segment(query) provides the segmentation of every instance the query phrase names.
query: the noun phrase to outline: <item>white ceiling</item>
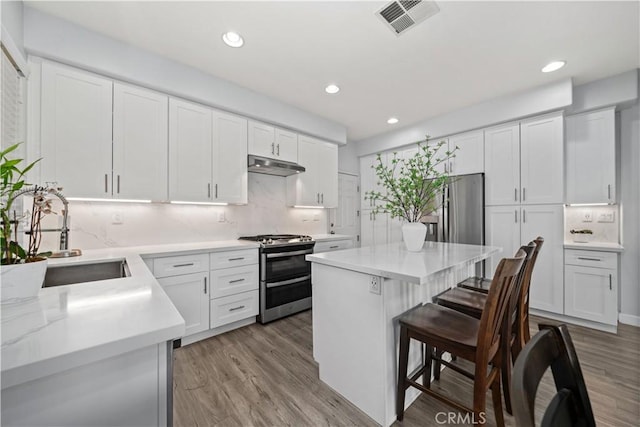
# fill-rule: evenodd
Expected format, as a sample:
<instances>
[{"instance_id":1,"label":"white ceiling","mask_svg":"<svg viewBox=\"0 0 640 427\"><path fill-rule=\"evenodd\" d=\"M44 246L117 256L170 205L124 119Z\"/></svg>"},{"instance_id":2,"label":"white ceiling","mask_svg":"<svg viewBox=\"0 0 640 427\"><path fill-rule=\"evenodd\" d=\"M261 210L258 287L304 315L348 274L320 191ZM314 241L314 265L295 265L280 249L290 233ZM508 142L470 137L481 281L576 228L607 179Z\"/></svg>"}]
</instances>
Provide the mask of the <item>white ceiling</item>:
<instances>
[{"instance_id":1,"label":"white ceiling","mask_svg":"<svg viewBox=\"0 0 640 427\"><path fill-rule=\"evenodd\" d=\"M62 2L26 2L31 6L133 45L152 51L346 125L349 140L359 140L505 94L520 91L570 76L578 85L640 66L639 2L438 2L441 12L397 38L374 14L385 2L269 2ZM222 43L221 34L229 29L241 33L246 41L244 48L232 49ZM554 59L565 59L568 65L558 72L547 74L540 73L541 66ZM338 95L324 94L324 86L334 81L342 88ZM393 127L385 122L389 116L397 116L401 122Z\"/></svg>"}]
</instances>

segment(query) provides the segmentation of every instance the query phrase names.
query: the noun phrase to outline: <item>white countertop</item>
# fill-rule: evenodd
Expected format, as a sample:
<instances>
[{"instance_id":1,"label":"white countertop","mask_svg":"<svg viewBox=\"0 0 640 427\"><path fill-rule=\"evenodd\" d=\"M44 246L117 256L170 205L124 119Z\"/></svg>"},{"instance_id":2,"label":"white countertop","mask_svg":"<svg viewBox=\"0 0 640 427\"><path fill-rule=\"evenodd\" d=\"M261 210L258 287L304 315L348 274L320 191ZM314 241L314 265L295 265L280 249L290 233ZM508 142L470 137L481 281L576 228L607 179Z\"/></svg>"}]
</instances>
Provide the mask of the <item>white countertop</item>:
<instances>
[{"instance_id":1,"label":"white countertop","mask_svg":"<svg viewBox=\"0 0 640 427\"><path fill-rule=\"evenodd\" d=\"M564 249L575 249L596 251L615 252L624 252L624 247L617 243L593 242L580 243L568 241L564 243Z\"/></svg>"},{"instance_id":2,"label":"white countertop","mask_svg":"<svg viewBox=\"0 0 640 427\"><path fill-rule=\"evenodd\" d=\"M126 260L132 276L124 278L45 288L33 299L1 305L2 348L1 353L2 384L3 388L62 371L67 369L180 337L185 333L185 322L145 264L141 257L194 252L210 252L259 247L256 243L233 240L224 241L88 250L78 257L48 260L51 266Z\"/></svg>"},{"instance_id":3,"label":"white countertop","mask_svg":"<svg viewBox=\"0 0 640 427\"><path fill-rule=\"evenodd\" d=\"M408 252L403 243L397 243L349 249L339 251L308 255L306 259L311 262L384 277L422 284L426 283L429 277L435 273L467 264L471 262L477 262L502 251L497 247L431 242L426 242L421 252Z\"/></svg>"},{"instance_id":4,"label":"white countertop","mask_svg":"<svg viewBox=\"0 0 640 427\"><path fill-rule=\"evenodd\" d=\"M335 234L315 234L310 236L316 241L325 241L346 240L353 240L353 236L349 235Z\"/></svg>"}]
</instances>

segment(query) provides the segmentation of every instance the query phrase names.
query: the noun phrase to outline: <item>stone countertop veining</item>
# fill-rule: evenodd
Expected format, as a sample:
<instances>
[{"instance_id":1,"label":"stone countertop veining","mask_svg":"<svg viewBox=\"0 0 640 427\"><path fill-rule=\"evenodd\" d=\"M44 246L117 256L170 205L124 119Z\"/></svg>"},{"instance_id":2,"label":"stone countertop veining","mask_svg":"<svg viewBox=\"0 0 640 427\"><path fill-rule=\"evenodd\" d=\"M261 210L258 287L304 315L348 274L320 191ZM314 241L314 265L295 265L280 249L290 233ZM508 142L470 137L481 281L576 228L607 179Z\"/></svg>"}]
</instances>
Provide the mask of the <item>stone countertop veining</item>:
<instances>
[{"instance_id":1,"label":"stone countertop veining","mask_svg":"<svg viewBox=\"0 0 640 427\"><path fill-rule=\"evenodd\" d=\"M316 241L325 241L346 240L353 240L353 236L349 235L337 234L315 234L310 236Z\"/></svg>"},{"instance_id":2,"label":"stone countertop veining","mask_svg":"<svg viewBox=\"0 0 640 427\"><path fill-rule=\"evenodd\" d=\"M316 263L383 277L421 284L426 283L429 277L436 273L472 262L477 262L502 251L497 247L436 242L426 242L421 252L408 252L403 243L397 243L364 247L310 255L305 256L307 260Z\"/></svg>"},{"instance_id":3,"label":"stone countertop veining","mask_svg":"<svg viewBox=\"0 0 640 427\"><path fill-rule=\"evenodd\" d=\"M564 249L569 249L588 250L593 251L616 252L624 252L624 247L618 243L596 242L587 242L583 243L575 242L564 242Z\"/></svg>"},{"instance_id":4,"label":"stone countertop veining","mask_svg":"<svg viewBox=\"0 0 640 427\"><path fill-rule=\"evenodd\" d=\"M0 305L2 339L1 356L2 388L8 387L53 374L78 366L181 337L186 329L184 320L144 263L143 257L257 248L258 244L234 240L87 250L79 257L48 260L51 267L66 265L77 265L126 259L131 274L130 277L54 287L42 289L36 298Z\"/></svg>"}]
</instances>

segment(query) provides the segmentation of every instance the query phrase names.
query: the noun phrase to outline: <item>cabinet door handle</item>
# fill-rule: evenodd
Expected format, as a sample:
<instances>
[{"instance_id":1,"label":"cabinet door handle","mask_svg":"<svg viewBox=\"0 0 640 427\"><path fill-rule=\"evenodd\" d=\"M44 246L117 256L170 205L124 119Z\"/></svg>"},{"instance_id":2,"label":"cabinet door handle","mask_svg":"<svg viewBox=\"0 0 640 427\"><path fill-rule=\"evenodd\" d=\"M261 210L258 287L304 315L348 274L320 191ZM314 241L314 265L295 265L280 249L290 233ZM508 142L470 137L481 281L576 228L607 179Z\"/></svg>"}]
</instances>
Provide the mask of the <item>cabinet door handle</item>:
<instances>
[{"instance_id":1,"label":"cabinet door handle","mask_svg":"<svg viewBox=\"0 0 640 427\"><path fill-rule=\"evenodd\" d=\"M207 197L210 198L211 196L211 185L209 182L207 185Z\"/></svg>"},{"instance_id":2,"label":"cabinet door handle","mask_svg":"<svg viewBox=\"0 0 640 427\"><path fill-rule=\"evenodd\" d=\"M204 277L204 294L207 294L207 277Z\"/></svg>"},{"instance_id":3,"label":"cabinet door handle","mask_svg":"<svg viewBox=\"0 0 640 427\"><path fill-rule=\"evenodd\" d=\"M276 153L279 157L280 155L280 144L277 144L277 153Z\"/></svg>"},{"instance_id":4,"label":"cabinet door handle","mask_svg":"<svg viewBox=\"0 0 640 427\"><path fill-rule=\"evenodd\" d=\"M333 249L339 248L339 245L335 245L337 246L331 246L328 248Z\"/></svg>"},{"instance_id":5,"label":"cabinet door handle","mask_svg":"<svg viewBox=\"0 0 640 427\"><path fill-rule=\"evenodd\" d=\"M192 262L190 263L177 264L173 265L174 268L187 267L192 266L195 264Z\"/></svg>"},{"instance_id":6,"label":"cabinet door handle","mask_svg":"<svg viewBox=\"0 0 640 427\"><path fill-rule=\"evenodd\" d=\"M525 201L526 199L526 189L524 186L522 189L522 201Z\"/></svg>"},{"instance_id":7,"label":"cabinet door handle","mask_svg":"<svg viewBox=\"0 0 640 427\"><path fill-rule=\"evenodd\" d=\"M324 193L321 193L321 203L324 203Z\"/></svg>"},{"instance_id":8,"label":"cabinet door handle","mask_svg":"<svg viewBox=\"0 0 640 427\"><path fill-rule=\"evenodd\" d=\"M108 193L108 174L105 174L105 178L104 182L105 188L105 193Z\"/></svg>"},{"instance_id":9,"label":"cabinet door handle","mask_svg":"<svg viewBox=\"0 0 640 427\"><path fill-rule=\"evenodd\" d=\"M517 223L518 221L517 210L514 210L514 217L515 221L513 222Z\"/></svg>"},{"instance_id":10,"label":"cabinet door handle","mask_svg":"<svg viewBox=\"0 0 640 427\"><path fill-rule=\"evenodd\" d=\"M229 309L230 312L233 311L239 310L245 308L245 306L243 305L240 306L232 308Z\"/></svg>"},{"instance_id":11,"label":"cabinet door handle","mask_svg":"<svg viewBox=\"0 0 640 427\"><path fill-rule=\"evenodd\" d=\"M577 259L582 260L590 261L594 261L599 262L603 260L597 258L581 257L577 257Z\"/></svg>"},{"instance_id":12,"label":"cabinet door handle","mask_svg":"<svg viewBox=\"0 0 640 427\"><path fill-rule=\"evenodd\" d=\"M272 143L271 146L272 150L270 151L272 151L272 155L276 154L275 153L275 143Z\"/></svg>"},{"instance_id":13,"label":"cabinet door handle","mask_svg":"<svg viewBox=\"0 0 640 427\"><path fill-rule=\"evenodd\" d=\"M609 285L611 291L612 289L612 274L609 274Z\"/></svg>"},{"instance_id":14,"label":"cabinet door handle","mask_svg":"<svg viewBox=\"0 0 640 427\"><path fill-rule=\"evenodd\" d=\"M216 182L215 187L215 197L217 200L218 196L218 185Z\"/></svg>"},{"instance_id":15,"label":"cabinet door handle","mask_svg":"<svg viewBox=\"0 0 640 427\"><path fill-rule=\"evenodd\" d=\"M449 163L449 173L452 173L453 171L453 163L451 160Z\"/></svg>"},{"instance_id":16,"label":"cabinet door handle","mask_svg":"<svg viewBox=\"0 0 640 427\"><path fill-rule=\"evenodd\" d=\"M608 198L610 201L611 197L611 184L608 184Z\"/></svg>"},{"instance_id":17,"label":"cabinet door handle","mask_svg":"<svg viewBox=\"0 0 640 427\"><path fill-rule=\"evenodd\" d=\"M245 279L243 278L239 279L237 279L229 281L228 283L230 284L239 283L245 281Z\"/></svg>"},{"instance_id":18,"label":"cabinet door handle","mask_svg":"<svg viewBox=\"0 0 640 427\"><path fill-rule=\"evenodd\" d=\"M517 188L514 188L514 201L518 201L518 194L517 196L518 191Z\"/></svg>"},{"instance_id":19,"label":"cabinet door handle","mask_svg":"<svg viewBox=\"0 0 640 427\"><path fill-rule=\"evenodd\" d=\"M238 257L236 258L229 258L228 261L236 261L242 260L246 259L243 257Z\"/></svg>"},{"instance_id":20,"label":"cabinet door handle","mask_svg":"<svg viewBox=\"0 0 640 427\"><path fill-rule=\"evenodd\" d=\"M522 212L522 222L525 223L526 223L526 210L523 209Z\"/></svg>"},{"instance_id":21,"label":"cabinet door handle","mask_svg":"<svg viewBox=\"0 0 640 427\"><path fill-rule=\"evenodd\" d=\"M444 172L447 173L448 173L447 163L445 163L444 166Z\"/></svg>"},{"instance_id":22,"label":"cabinet door handle","mask_svg":"<svg viewBox=\"0 0 640 427\"><path fill-rule=\"evenodd\" d=\"M117 192L119 195L120 191L120 175L117 175Z\"/></svg>"}]
</instances>

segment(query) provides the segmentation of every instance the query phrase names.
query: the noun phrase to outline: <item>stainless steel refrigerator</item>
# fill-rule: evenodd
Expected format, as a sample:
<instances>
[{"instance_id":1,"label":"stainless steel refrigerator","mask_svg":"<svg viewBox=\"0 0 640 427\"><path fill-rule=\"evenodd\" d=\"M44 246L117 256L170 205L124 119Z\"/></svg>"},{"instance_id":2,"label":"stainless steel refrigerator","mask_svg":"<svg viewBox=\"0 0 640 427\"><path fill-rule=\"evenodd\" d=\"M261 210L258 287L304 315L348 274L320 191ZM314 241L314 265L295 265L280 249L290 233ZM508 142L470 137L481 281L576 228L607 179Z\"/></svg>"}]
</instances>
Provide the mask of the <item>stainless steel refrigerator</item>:
<instances>
[{"instance_id":1,"label":"stainless steel refrigerator","mask_svg":"<svg viewBox=\"0 0 640 427\"><path fill-rule=\"evenodd\" d=\"M484 173L474 174L450 177L444 193L444 202L440 213L442 220L440 221L439 240L452 243L483 245L485 241L484 230Z\"/></svg>"}]
</instances>

